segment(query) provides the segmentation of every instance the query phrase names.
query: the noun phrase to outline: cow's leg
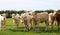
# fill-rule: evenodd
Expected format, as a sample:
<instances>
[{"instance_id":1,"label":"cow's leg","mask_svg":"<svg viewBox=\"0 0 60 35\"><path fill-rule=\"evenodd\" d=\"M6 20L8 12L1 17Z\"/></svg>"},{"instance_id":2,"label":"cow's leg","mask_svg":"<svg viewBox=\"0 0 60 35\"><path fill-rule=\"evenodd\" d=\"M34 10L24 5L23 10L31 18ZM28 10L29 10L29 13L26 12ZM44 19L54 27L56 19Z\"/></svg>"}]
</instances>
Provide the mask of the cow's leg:
<instances>
[{"instance_id":1,"label":"cow's leg","mask_svg":"<svg viewBox=\"0 0 60 35\"><path fill-rule=\"evenodd\" d=\"M4 29L6 26L6 18L4 18Z\"/></svg>"},{"instance_id":2,"label":"cow's leg","mask_svg":"<svg viewBox=\"0 0 60 35\"><path fill-rule=\"evenodd\" d=\"M32 22L34 23L33 26L34 31L35 30L37 23L36 22Z\"/></svg>"},{"instance_id":3,"label":"cow's leg","mask_svg":"<svg viewBox=\"0 0 60 35\"><path fill-rule=\"evenodd\" d=\"M31 20L30 26L31 24L31 30L33 27L32 21Z\"/></svg>"},{"instance_id":4,"label":"cow's leg","mask_svg":"<svg viewBox=\"0 0 60 35\"><path fill-rule=\"evenodd\" d=\"M28 28L30 31L31 27L31 24L30 23L26 23L28 24Z\"/></svg>"},{"instance_id":5,"label":"cow's leg","mask_svg":"<svg viewBox=\"0 0 60 35\"><path fill-rule=\"evenodd\" d=\"M53 27L53 22L55 22L51 20L49 23L51 30Z\"/></svg>"},{"instance_id":6,"label":"cow's leg","mask_svg":"<svg viewBox=\"0 0 60 35\"><path fill-rule=\"evenodd\" d=\"M45 21L46 27L45 31L48 31L48 21Z\"/></svg>"},{"instance_id":7,"label":"cow's leg","mask_svg":"<svg viewBox=\"0 0 60 35\"><path fill-rule=\"evenodd\" d=\"M59 28L59 21L58 23L58 30Z\"/></svg>"},{"instance_id":8,"label":"cow's leg","mask_svg":"<svg viewBox=\"0 0 60 35\"><path fill-rule=\"evenodd\" d=\"M39 22L36 22L34 26L35 33L36 32L40 32L38 26L39 26Z\"/></svg>"},{"instance_id":9,"label":"cow's leg","mask_svg":"<svg viewBox=\"0 0 60 35\"><path fill-rule=\"evenodd\" d=\"M0 32L2 30L2 26L0 22Z\"/></svg>"},{"instance_id":10,"label":"cow's leg","mask_svg":"<svg viewBox=\"0 0 60 35\"><path fill-rule=\"evenodd\" d=\"M24 23L25 26L24 31L28 30L28 26L27 23Z\"/></svg>"},{"instance_id":11,"label":"cow's leg","mask_svg":"<svg viewBox=\"0 0 60 35\"><path fill-rule=\"evenodd\" d=\"M1 32L4 28L4 22L2 20L1 25Z\"/></svg>"},{"instance_id":12,"label":"cow's leg","mask_svg":"<svg viewBox=\"0 0 60 35\"><path fill-rule=\"evenodd\" d=\"M3 22L1 22L1 30L3 30Z\"/></svg>"},{"instance_id":13,"label":"cow's leg","mask_svg":"<svg viewBox=\"0 0 60 35\"><path fill-rule=\"evenodd\" d=\"M2 29L1 28L1 24L0 27L0 32Z\"/></svg>"},{"instance_id":14,"label":"cow's leg","mask_svg":"<svg viewBox=\"0 0 60 35\"><path fill-rule=\"evenodd\" d=\"M14 22L16 28L18 28L18 23L16 22Z\"/></svg>"},{"instance_id":15,"label":"cow's leg","mask_svg":"<svg viewBox=\"0 0 60 35\"><path fill-rule=\"evenodd\" d=\"M14 24L15 28L17 28L16 23L15 21Z\"/></svg>"},{"instance_id":16,"label":"cow's leg","mask_svg":"<svg viewBox=\"0 0 60 35\"><path fill-rule=\"evenodd\" d=\"M19 25L19 22L16 23L17 29Z\"/></svg>"},{"instance_id":17,"label":"cow's leg","mask_svg":"<svg viewBox=\"0 0 60 35\"><path fill-rule=\"evenodd\" d=\"M32 29L32 21L29 21L28 24L29 26L29 30Z\"/></svg>"},{"instance_id":18,"label":"cow's leg","mask_svg":"<svg viewBox=\"0 0 60 35\"><path fill-rule=\"evenodd\" d=\"M3 24L3 28L7 27L6 26L6 20L4 20L2 26Z\"/></svg>"},{"instance_id":19,"label":"cow's leg","mask_svg":"<svg viewBox=\"0 0 60 35\"><path fill-rule=\"evenodd\" d=\"M4 23L4 29L6 26L6 20Z\"/></svg>"},{"instance_id":20,"label":"cow's leg","mask_svg":"<svg viewBox=\"0 0 60 35\"><path fill-rule=\"evenodd\" d=\"M18 28L19 22L18 21L14 21L15 27Z\"/></svg>"},{"instance_id":21,"label":"cow's leg","mask_svg":"<svg viewBox=\"0 0 60 35\"><path fill-rule=\"evenodd\" d=\"M53 27L54 19L51 24L51 30Z\"/></svg>"},{"instance_id":22,"label":"cow's leg","mask_svg":"<svg viewBox=\"0 0 60 35\"><path fill-rule=\"evenodd\" d=\"M16 28L16 23L14 19L13 20L14 25Z\"/></svg>"},{"instance_id":23,"label":"cow's leg","mask_svg":"<svg viewBox=\"0 0 60 35\"><path fill-rule=\"evenodd\" d=\"M2 27L5 31L5 28L6 26L4 21Z\"/></svg>"},{"instance_id":24,"label":"cow's leg","mask_svg":"<svg viewBox=\"0 0 60 35\"><path fill-rule=\"evenodd\" d=\"M24 21L25 29L24 27L25 32L28 28L28 26L27 21Z\"/></svg>"}]
</instances>

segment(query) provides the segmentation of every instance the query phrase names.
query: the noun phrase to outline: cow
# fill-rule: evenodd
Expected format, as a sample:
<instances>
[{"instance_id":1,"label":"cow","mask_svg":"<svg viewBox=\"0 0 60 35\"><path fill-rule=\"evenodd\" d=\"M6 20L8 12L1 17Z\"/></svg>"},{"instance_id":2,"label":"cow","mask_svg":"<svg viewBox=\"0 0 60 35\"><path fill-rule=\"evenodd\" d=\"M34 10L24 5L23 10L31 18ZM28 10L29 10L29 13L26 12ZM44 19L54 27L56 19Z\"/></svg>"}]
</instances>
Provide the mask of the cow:
<instances>
[{"instance_id":1,"label":"cow","mask_svg":"<svg viewBox=\"0 0 60 35\"><path fill-rule=\"evenodd\" d=\"M1 14L5 19L7 15L5 14L7 13L2 13L4 14Z\"/></svg>"},{"instance_id":2,"label":"cow","mask_svg":"<svg viewBox=\"0 0 60 35\"><path fill-rule=\"evenodd\" d=\"M59 30L60 18L60 13L58 12L54 12L54 16L57 22L58 28Z\"/></svg>"},{"instance_id":3,"label":"cow","mask_svg":"<svg viewBox=\"0 0 60 35\"><path fill-rule=\"evenodd\" d=\"M1 16L1 13L0 16L0 31L4 29L5 27L5 17Z\"/></svg>"},{"instance_id":4,"label":"cow","mask_svg":"<svg viewBox=\"0 0 60 35\"><path fill-rule=\"evenodd\" d=\"M14 23L17 28L18 28L20 20L20 15L18 14L12 14L13 23Z\"/></svg>"},{"instance_id":5,"label":"cow","mask_svg":"<svg viewBox=\"0 0 60 35\"><path fill-rule=\"evenodd\" d=\"M5 13L4 13L0 15L4 17L4 21L2 22L5 23L1 25L5 28L6 26L6 18L7 14Z\"/></svg>"},{"instance_id":6,"label":"cow","mask_svg":"<svg viewBox=\"0 0 60 35\"><path fill-rule=\"evenodd\" d=\"M45 32L46 31L48 31L48 26L49 22L48 24L49 16L50 15L46 12L36 13L37 12L33 12L31 13L33 17L34 27L33 29L36 31L39 31L38 27L37 29L39 23L44 22L45 22L46 26Z\"/></svg>"},{"instance_id":7,"label":"cow","mask_svg":"<svg viewBox=\"0 0 60 35\"><path fill-rule=\"evenodd\" d=\"M13 13L11 16L12 16L13 19L15 15L17 15Z\"/></svg>"},{"instance_id":8,"label":"cow","mask_svg":"<svg viewBox=\"0 0 60 35\"><path fill-rule=\"evenodd\" d=\"M53 24L55 19L54 14L55 13L49 13L49 25L51 26L51 30L53 28Z\"/></svg>"},{"instance_id":9,"label":"cow","mask_svg":"<svg viewBox=\"0 0 60 35\"><path fill-rule=\"evenodd\" d=\"M25 26L24 30L30 29L28 30L30 30L32 26L32 17L28 12L26 13L21 14L21 18Z\"/></svg>"}]
</instances>

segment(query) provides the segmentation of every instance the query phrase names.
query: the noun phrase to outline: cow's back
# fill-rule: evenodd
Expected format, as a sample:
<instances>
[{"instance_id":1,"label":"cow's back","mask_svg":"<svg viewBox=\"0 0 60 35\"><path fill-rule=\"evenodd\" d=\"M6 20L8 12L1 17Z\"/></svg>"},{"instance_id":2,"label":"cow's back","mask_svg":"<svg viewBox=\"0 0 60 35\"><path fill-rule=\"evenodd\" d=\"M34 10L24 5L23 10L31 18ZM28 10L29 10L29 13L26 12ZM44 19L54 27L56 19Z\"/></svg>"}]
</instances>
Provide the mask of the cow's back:
<instances>
[{"instance_id":1,"label":"cow's back","mask_svg":"<svg viewBox=\"0 0 60 35\"><path fill-rule=\"evenodd\" d=\"M57 13L56 16L56 20L60 22L60 13Z\"/></svg>"},{"instance_id":2,"label":"cow's back","mask_svg":"<svg viewBox=\"0 0 60 35\"><path fill-rule=\"evenodd\" d=\"M36 17L38 17L36 19L41 21L45 21L48 20L49 15L47 14L49 13L44 13L46 12L42 13L37 13Z\"/></svg>"}]
</instances>

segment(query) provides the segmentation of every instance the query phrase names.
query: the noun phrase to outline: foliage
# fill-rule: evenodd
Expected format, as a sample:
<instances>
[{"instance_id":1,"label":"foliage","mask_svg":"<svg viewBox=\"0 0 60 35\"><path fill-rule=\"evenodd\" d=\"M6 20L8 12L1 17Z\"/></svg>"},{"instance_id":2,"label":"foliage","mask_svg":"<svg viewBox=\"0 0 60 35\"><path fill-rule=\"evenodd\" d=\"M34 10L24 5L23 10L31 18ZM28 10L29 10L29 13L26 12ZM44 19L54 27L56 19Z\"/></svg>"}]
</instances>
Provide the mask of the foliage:
<instances>
[{"instance_id":1,"label":"foliage","mask_svg":"<svg viewBox=\"0 0 60 35\"><path fill-rule=\"evenodd\" d=\"M45 10L45 12L51 13L52 12L53 14L54 10Z\"/></svg>"},{"instance_id":2,"label":"foliage","mask_svg":"<svg viewBox=\"0 0 60 35\"><path fill-rule=\"evenodd\" d=\"M36 14L37 13L45 12L43 10L35 10Z\"/></svg>"},{"instance_id":3,"label":"foliage","mask_svg":"<svg viewBox=\"0 0 60 35\"><path fill-rule=\"evenodd\" d=\"M59 12L60 12L60 10L56 11Z\"/></svg>"},{"instance_id":4,"label":"foliage","mask_svg":"<svg viewBox=\"0 0 60 35\"><path fill-rule=\"evenodd\" d=\"M17 14L16 13L20 14L23 13L28 12L30 11L20 10L19 11L13 10L6 10L4 11L3 9L1 12L0 10L0 14L5 13L9 16L7 16L8 18L12 16L10 15L13 13ZM55 11L51 9L49 10L36 10L33 12L39 13L43 12L47 12L50 13ZM59 12L60 12L60 10L56 10Z\"/></svg>"}]
</instances>

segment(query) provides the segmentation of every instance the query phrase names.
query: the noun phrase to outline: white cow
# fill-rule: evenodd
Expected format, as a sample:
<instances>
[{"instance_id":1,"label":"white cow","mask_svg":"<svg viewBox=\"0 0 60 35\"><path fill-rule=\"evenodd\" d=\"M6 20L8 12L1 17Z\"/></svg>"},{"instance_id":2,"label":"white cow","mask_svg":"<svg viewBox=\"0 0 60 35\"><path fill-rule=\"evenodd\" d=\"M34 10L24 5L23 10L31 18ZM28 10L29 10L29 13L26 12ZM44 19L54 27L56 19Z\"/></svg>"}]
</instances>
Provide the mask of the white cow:
<instances>
[{"instance_id":1,"label":"white cow","mask_svg":"<svg viewBox=\"0 0 60 35\"><path fill-rule=\"evenodd\" d=\"M13 22L14 23L16 27L18 27L20 20L20 15L18 14L12 14Z\"/></svg>"},{"instance_id":2,"label":"white cow","mask_svg":"<svg viewBox=\"0 0 60 35\"><path fill-rule=\"evenodd\" d=\"M5 19L6 17L6 13L3 13L2 15Z\"/></svg>"},{"instance_id":3,"label":"white cow","mask_svg":"<svg viewBox=\"0 0 60 35\"><path fill-rule=\"evenodd\" d=\"M15 18L13 17L17 14L12 14L12 18Z\"/></svg>"},{"instance_id":4,"label":"white cow","mask_svg":"<svg viewBox=\"0 0 60 35\"><path fill-rule=\"evenodd\" d=\"M0 15L0 30L4 29L5 27L5 18L4 17Z\"/></svg>"},{"instance_id":5,"label":"white cow","mask_svg":"<svg viewBox=\"0 0 60 35\"><path fill-rule=\"evenodd\" d=\"M0 14L4 17L4 22L3 26L5 29L6 25L6 15L7 17L6 13L2 13L4 14Z\"/></svg>"},{"instance_id":6,"label":"white cow","mask_svg":"<svg viewBox=\"0 0 60 35\"><path fill-rule=\"evenodd\" d=\"M54 17L54 13L49 13L49 26L50 24L52 30L53 27L53 23L55 19Z\"/></svg>"}]
</instances>

